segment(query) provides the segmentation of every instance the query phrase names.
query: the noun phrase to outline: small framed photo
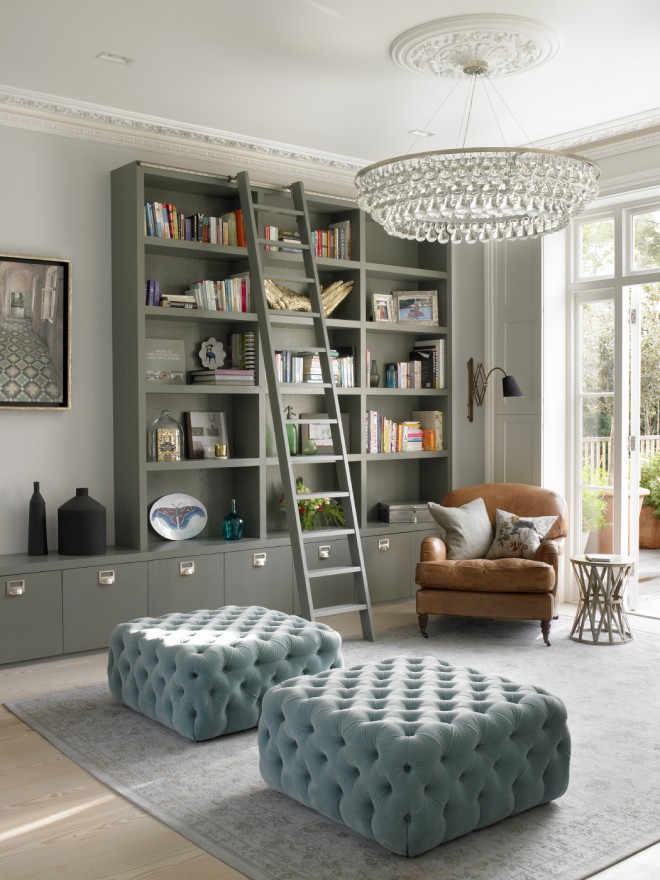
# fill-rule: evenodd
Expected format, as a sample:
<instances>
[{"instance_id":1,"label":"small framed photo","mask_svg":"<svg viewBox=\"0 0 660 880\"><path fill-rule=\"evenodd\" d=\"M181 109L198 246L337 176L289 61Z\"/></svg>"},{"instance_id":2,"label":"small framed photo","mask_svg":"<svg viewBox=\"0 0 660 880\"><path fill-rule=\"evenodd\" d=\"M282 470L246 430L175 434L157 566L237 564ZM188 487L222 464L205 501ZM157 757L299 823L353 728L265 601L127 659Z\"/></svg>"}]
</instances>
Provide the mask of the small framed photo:
<instances>
[{"instance_id":1,"label":"small framed photo","mask_svg":"<svg viewBox=\"0 0 660 880\"><path fill-rule=\"evenodd\" d=\"M396 321L400 323L415 323L419 325L438 325L438 291L401 291L393 293L396 315Z\"/></svg>"},{"instance_id":2,"label":"small framed photo","mask_svg":"<svg viewBox=\"0 0 660 880\"><path fill-rule=\"evenodd\" d=\"M309 440L314 440L318 454L333 454L334 450L332 439L331 426L326 422L319 423L306 424L300 425L301 443L301 448L304 448L305 443ZM345 445L348 453L350 444L349 439L349 434L350 426L348 414L342 412L341 415ZM316 417L327 418L327 414L323 413L302 413L299 418L310 419Z\"/></svg>"},{"instance_id":3,"label":"small framed photo","mask_svg":"<svg viewBox=\"0 0 660 880\"><path fill-rule=\"evenodd\" d=\"M0 409L69 410L71 406L71 267L70 260L27 256L0 255L0 321L3 333L3 350L5 381L0 384Z\"/></svg>"},{"instance_id":4,"label":"small framed photo","mask_svg":"<svg viewBox=\"0 0 660 880\"><path fill-rule=\"evenodd\" d=\"M395 321L394 313L393 294L389 293L388 294L374 293L372 296L372 308L373 320L376 322L388 322L390 323Z\"/></svg>"}]
</instances>

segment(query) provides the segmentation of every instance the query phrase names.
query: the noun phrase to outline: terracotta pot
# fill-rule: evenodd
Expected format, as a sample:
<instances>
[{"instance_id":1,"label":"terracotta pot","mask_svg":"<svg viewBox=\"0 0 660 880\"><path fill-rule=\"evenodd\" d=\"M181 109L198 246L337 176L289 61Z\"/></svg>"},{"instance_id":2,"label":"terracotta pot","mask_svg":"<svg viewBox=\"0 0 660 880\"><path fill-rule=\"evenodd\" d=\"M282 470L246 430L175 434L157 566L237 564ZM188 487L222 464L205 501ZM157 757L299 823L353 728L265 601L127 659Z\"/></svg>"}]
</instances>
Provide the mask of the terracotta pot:
<instances>
[{"instance_id":1,"label":"terracotta pot","mask_svg":"<svg viewBox=\"0 0 660 880\"><path fill-rule=\"evenodd\" d=\"M639 529L639 546L643 549L660 549L660 517L656 516L652 507L643 507L640 514Z\"/></svg>"},{"instance_id":2,"label":"terracotta pot","mask_svg":"<svg viewBox=\"0 0 660 880\"><path fill-rule=\"evenodd\" d=\"M598 553L612 553L613 547L613 529L612 525L613 519L613 493L611 489L604 489L602 494L606 497L605 522L609 524L600 529L598 533ZM644 496L649 495L649 489L639 487L639 509L641 514ZM630 547L628 547L628 553L630 553Z\"/></svg>"}]
</instances>

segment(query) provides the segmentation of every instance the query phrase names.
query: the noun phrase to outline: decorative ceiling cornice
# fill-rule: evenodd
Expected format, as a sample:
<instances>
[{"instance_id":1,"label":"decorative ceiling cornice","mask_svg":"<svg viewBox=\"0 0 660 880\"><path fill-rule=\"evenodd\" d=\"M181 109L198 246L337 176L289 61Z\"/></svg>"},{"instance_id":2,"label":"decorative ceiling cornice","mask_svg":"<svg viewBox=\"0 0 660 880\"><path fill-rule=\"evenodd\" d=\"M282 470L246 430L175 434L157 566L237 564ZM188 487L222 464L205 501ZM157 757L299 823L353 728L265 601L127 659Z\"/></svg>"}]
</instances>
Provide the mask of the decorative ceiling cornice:
<instances>
[{"instance_id":1,"label":"decorative ceiling cornice","mask_svg":"<svg viewBox=\"0 0 660 880\"><path fill-rule=\"evenodd\" d=\"M222 131L70 100L0 85L0 124L89 140L97 140L122 146L167 153L185 158L224 163L261 172L268 176L284 177L286 181L301 178L329 186L334 190L354 192L354 176L367 161L302 149L284 144L255 139Z\"/></svg>"},{"instance_id":2,"label":"decorative ceiling cornice","mask_svg":"<svg viewBox=\"0 0 660 880\"><path fill-rule=\"evenodd\" d=\"M295 179L310 181L325 191L350 196L355 196L354 176L369 161L308 150L158 118L70 100L0 85L0 124L65 136L114 144L132 149L169 154L173 158L204 161L229 166L229 174L246 167L254 174L262 174L265 181L287 183ZM548 149L575 151L593 160L660 145L660 108L648 112L539 141L534 145Z\"/></svg>"}]
</instances>

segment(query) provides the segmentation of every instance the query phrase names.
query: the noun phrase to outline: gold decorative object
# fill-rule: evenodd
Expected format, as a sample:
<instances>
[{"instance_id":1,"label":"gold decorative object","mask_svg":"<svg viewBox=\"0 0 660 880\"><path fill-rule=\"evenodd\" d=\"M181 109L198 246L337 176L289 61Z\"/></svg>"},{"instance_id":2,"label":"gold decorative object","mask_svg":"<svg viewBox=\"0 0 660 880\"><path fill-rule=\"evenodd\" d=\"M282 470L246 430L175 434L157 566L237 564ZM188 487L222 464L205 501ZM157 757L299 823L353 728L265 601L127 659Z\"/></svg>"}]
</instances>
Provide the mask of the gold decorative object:
<instances>
[{"instance_id":1,"label":"gold decorative object","mask_svg":"<svg viewBox=\"0 0 660 880\"><path fill-rule=\"evenodd\" d=\"M269 279L264 279L264 286L267 300L271 308L278 310L297 311L311 311L311 303L309 297L277 284ZM354 281L336 281L327 287L321 289L321 298L325 316L329 316L351 291L353 287Z\"/></svg>"}]
</instances>

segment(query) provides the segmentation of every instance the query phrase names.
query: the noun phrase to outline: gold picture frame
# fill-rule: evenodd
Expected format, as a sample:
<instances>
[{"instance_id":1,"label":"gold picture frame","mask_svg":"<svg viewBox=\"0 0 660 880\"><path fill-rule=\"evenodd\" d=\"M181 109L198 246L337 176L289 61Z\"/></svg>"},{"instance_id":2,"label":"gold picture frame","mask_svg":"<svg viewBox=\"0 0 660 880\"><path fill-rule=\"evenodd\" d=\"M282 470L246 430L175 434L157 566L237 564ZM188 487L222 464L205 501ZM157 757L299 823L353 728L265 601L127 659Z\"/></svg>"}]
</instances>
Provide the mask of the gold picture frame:
<instances>
[{"instance_id":1,"label":"gold picture frame","mask_svg":"<svg viewBox=\"0 0 660 880\"><path fill-rule=\"evenodd\" d=\"M394 299L392 293L385 294L381 293L372 293L372 314L374 322L383 323L392 323L395 321L394 308Z\"/></svg>"}]
</instances>

